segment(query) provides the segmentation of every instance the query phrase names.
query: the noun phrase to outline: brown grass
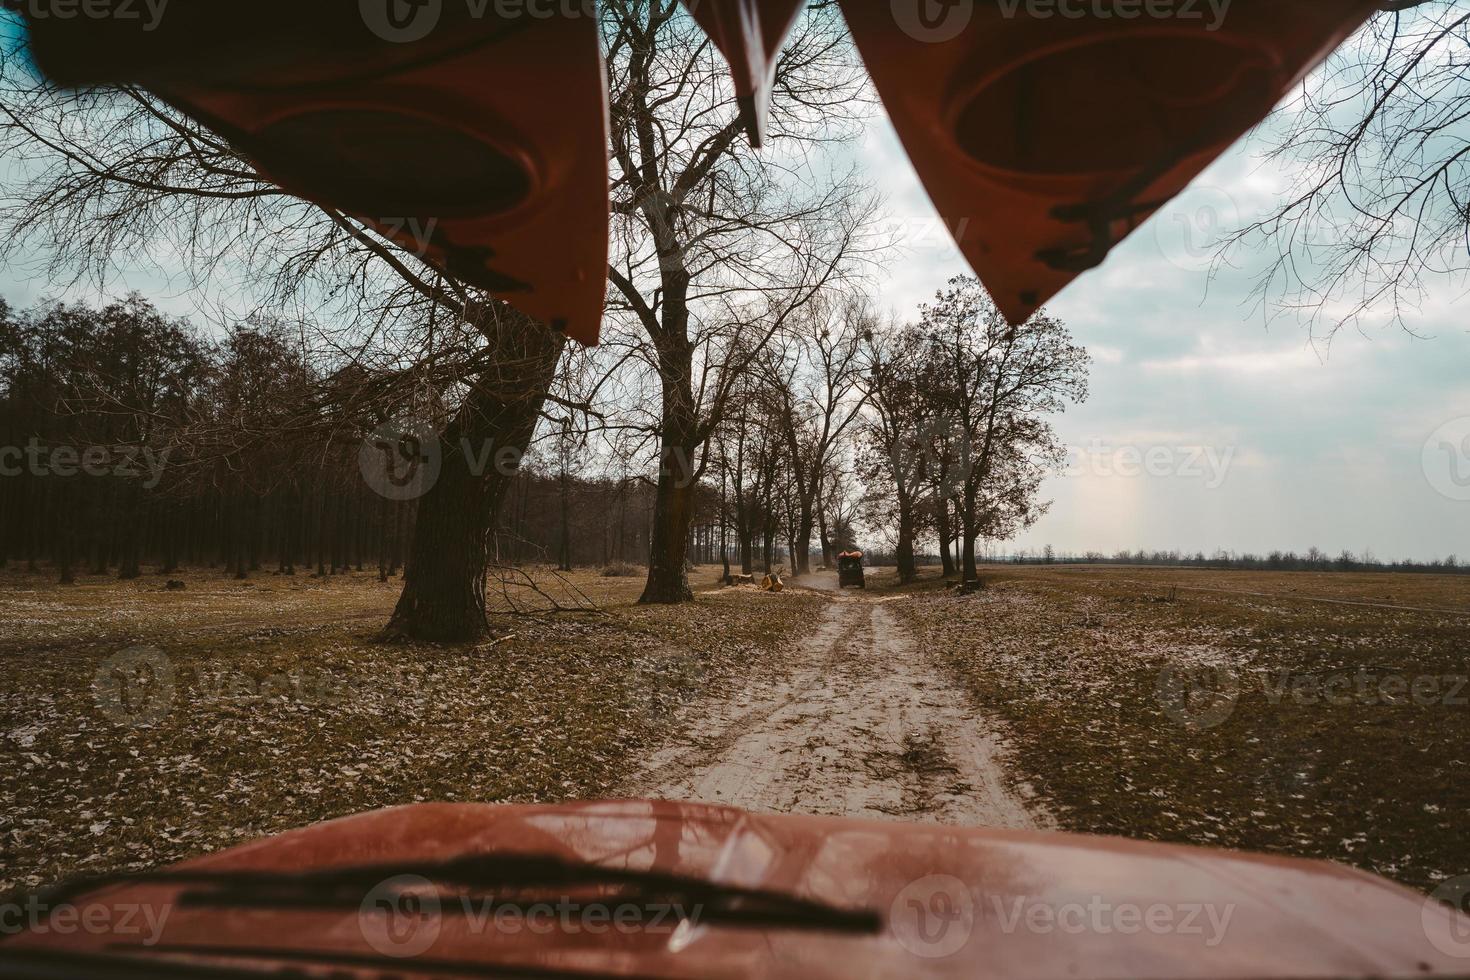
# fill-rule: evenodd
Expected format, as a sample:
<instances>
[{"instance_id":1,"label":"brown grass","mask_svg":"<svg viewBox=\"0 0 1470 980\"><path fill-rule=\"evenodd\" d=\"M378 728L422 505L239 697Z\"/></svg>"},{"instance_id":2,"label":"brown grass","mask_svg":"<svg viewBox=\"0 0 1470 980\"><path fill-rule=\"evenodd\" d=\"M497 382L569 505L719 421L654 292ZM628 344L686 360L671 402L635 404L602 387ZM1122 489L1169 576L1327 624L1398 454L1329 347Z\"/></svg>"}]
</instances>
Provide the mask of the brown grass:
<instances>
[{"instance_id":1,"label":"brown grass","mask_svg":"<svg viewBox=\"0 0 1470 980\"><path fill-rule=\"evenodd\" d=\"M822 600L810 595L763 596L747 589L705 594L695 607L636 608L642 580L575 572L570 582L602 605L602 613L496 617L494 638L473 647L384 645L375 641L397 595L397 583L379 584L372 573L326 579L263 575L246 582L191 570L185 592L164 592L161 577L123 583L99 577L62 590L37 575L0 574L0 663L0 893L28 889L74 873L154 866L281 830L367 809L426 800L527 802L596 797L615 792L630 759L669 736L679 705L756 677L783 673L780 645ZM121 702L109 658L140 647L166 656L173 685L136 688ZM699 570L696 588L713 591L715 571ZM119 708L141 709L144 724L130 724ZM550 590L559 586L548 573L537 574Z\"/></svg>"},{"instance_id":2,"label":"brown grass","mask_svg":"<svg viewBox=\"0 0 1470 980\"><path fill-rule=\"evenodd\" d=\"M566 586L542 569L534 577L554 594L586 593L603 612L497 618L493 638L473 647L382 645L375 640L398 591L370 574L321 579L264 575L247 582L192 570L185 592L166 592L159 576L126 583L95 577L65 590L38 576L0 572L0 893L30 888L78 872L153 866L284 829L371 808L423 800L550 801L615 794L632 760L673 734L681 706L786 672L781 649L813 621L824 597L795 590L776 596L717 588L714 568L696 572L696 607L640 609L641 578L602 577L599 569L575 573ZM992 716L1009 723L1017 774L1043 792L1068 829L1336 859L1425 888L1470 869L1470 707L1450 702L1452 679L1470 674L1468 616L1311 601L1317 598L1470 610L1470 581L1453 577L1215 573L1187 569L986 568L987 591L960 598L932 576L898 591L891 570L872 570L868 579ZM1333 705L1272 693L1281 676L1326 679L1359 673L1442 679L1437 703L1376 696ZM174 676L170 698L122 704L165 707L151 724L118 720L108 660L140 646L161 652ZM1226 667L1241 690L1218 726L1182 725L1159 690L1165 670Z\"/></svg>"},{"instance_id":3,"label":"brown grass","mask_svg":"<svg viewBox=\"0 0 1470 980\"><path fill-rule=\"evenodd\" d=\"M1320 857L1353 864L1425 889L1470 869L1470 682L1470 616L1315 602L1308 597L1470 610L1470 580L1454 577L1334 574L1284 575L1143 569L1017 568L989 569L990 589L968 598L939 591L932 579L895 606L989 710L1009 722L1020 775L1031 780L1050 799L1068 829ZM1194 679L1230 697L1190 701L1182 713L1169 682ZM1419 693L1357 682L1363 676L1427 679Z\"/></svg>"},{"instance_id":4,"label":"brown grass","mask_svg":"<svg viewBox=\"0 0 1470 980\"><path fill-rule=\"evenodd\" d=\"M1315 599L1417 607L1470 612L1470 576L1382 573L1298 572L1272 572L1115 566L1058 566L1051 568L1032 566L1006 566L1008 574L1057 578L1081 577L1085 581L1123 585L1130 583L1157 587L1175 586L1185 590L1229 591L1239 593L1266 593L1300 600Z\"/></svg>"}]
</instances>

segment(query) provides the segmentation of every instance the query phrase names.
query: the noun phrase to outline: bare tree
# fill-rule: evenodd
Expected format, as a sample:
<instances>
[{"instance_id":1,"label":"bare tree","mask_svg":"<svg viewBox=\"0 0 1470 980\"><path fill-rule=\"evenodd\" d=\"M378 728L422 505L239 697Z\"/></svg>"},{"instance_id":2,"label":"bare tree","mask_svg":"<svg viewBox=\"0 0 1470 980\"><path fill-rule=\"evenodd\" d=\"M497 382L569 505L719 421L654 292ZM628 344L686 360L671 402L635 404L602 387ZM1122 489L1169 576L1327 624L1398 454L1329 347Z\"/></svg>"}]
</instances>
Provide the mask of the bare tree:
<instances>
[{"instance_id":1,"label":"bare tree","mask_svg":"<svg viewBox=\"0 0 1470 980\"><path fill-rule=\"evenodd\" d=\"M476 639L486 631L485 582L492 528L521 458L532 439L566 338L497 303L483 327L497 356L467 383L457 415L439 439L440 474L419 505L404 589L387 630L390 635L444 642Z\"/></svg>"},{"instance_id":2,"label":"bare tree","mask_svg":"<svg viewBox=\"0 0 1470 980\"><path fill-rule=\"evenodd\" d=\"M823 142L843 137L863 91L861 72L833 10L820 10L803 17L778 66L767 152L759 157L745 144L743 121L722 60L676 0L614 0L604 6L612 113L616 258L610 270L612 318L625 326L621 342L634 348L649 371L660 409L643 426L660 459L648 582L642 602L675 603L693 599L685 571L686 549L708 442L728 411L739 380L772 337L784 330L803 307L847 273L872 208L865 187L841 175L813 192L796 176L804 155Z\"/></svg>"},{"instance_id":3,"label":"bare tree","mask_svg":"<svg viewBox=\"0 0 1470 980\"><path fill-rule=\"evenodd\" d=\"M779 401L773 414L785 444L795 503L795 529L792 540L794 573L802 576L810 571L809 555L823 487L842 439L862 408L857 376L864 335L872 330L873 322L864 297L852 292L843 297L828 296L814 303L789 334L787 343L774 348L764 370L772 396Z\"/></svg>"},{"instance_id":4,"label":"bare tree","mask_svg":"<svg viewBox=\"0 0 1470 980\"><path fill-rule=\"evenodd\" d=\"M860 469L871 491L868 497L874 508L873 522L894 526L897 535L896 554L900 581L906 583L916 579L915 544L920 529L925 463L921 449L937 408L927 393L924 362L929 350L923 334L912 328L891 326L865 335L864 368L861 384L868 410L861 431Z\"/></svg>"},{"instance_id":5,"label":"bare tree","mask_svg":"<svg viewBox=\"0 0 1470 980\"><path fill-rule=\"evenodd\" d=\"M857 545L855 523L858 511L859 500L855 493L851 475L850 459L842 458L829 463L828 473L824 480L818 513L824 565L830 567L835 564L836 555Z\"/></svg>"},{"instance_id":6,"label":"bare tree","mask_svg":"<svg viewBox=\"0 0 1470 980\"><path fill-rule=\"evenodd\" d=\"M1084 349L1074 344L1063 323L1041 311L1019 327L1009 324L976 278L963 276L952 279L931 304L921 307L923 331L935 373L930 373L924 390L935 404L933 417L939 428L958 434L957 479L962 546L962 573L965 583L977 581L975 546L988 518L987 495L995 492L998 474L1019 471L1001 465L1007 459L1020 459L1018 445L1031 445L1042 458L1057 458L1051 430L1039 421L1087 398L1090 358Z\"/></svg>"},{"instance_id":7,"label":"bare tree","mask_svg":"<svg viewBox=\"0 0 1470 980\"><path fill-rule=\"evenodd\" d=\"M742 574L749 575L754 573L754 537L760 504L761 478L766 471L759 461L766 457L769 431L763 420L764 403L756 398L752 375L731 395L734 405L713 435L713 462L720 474L726 510L735 532L735 545Z\"/></svg>"},{"instance_id":8,"label":"bare tree","mask_svg":"<svg viewBox=\"0 0 1470 980\"><path fill-rule=\"evenodd\" d=\"M943 575L947 578L955 574L957 569L954 547L959 535L956 516L958 510L961 487L957 485L963 477L962 433L952 426L940 424L933 427L927 435L929 443L925 451L927 488L932 514L933 529L939 545Z\"/></svg>"},{"instance_id":9,"label":"bare tree","mask_svg":"<svg viewBox=\"0 0 1470 980\"><path fill-rule=\"evenodd\" d=\"M1470 234L1470 149L1464 125L1470 105L1470 11L1458 0L1413 0L1391 4L1308 81L1263 130L1273 144L1269 155L1290 177L1291 183L1271 212L1228 238L1222 256L1239 249L1273 249L1277 255L1258 279L1255 296L1264 307L1295 309L1330 332L1369 316L1387 315L1398 322L1423 299L1427 277L1470 272L1466 247Z\"/></svg>"}]
</instances>

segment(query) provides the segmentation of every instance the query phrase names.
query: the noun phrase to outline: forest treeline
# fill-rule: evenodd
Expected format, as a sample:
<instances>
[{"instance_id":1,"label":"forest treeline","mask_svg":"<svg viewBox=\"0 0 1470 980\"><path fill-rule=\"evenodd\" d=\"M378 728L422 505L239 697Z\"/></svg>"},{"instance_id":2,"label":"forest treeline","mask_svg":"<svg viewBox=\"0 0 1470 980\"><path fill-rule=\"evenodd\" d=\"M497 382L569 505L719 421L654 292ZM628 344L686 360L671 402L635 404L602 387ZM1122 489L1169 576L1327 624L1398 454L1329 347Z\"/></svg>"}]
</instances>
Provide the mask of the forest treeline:
<instances>
[{"instance_id":1,"label":"forest treeline","mask_svg":"<svg viewBox=\"0 0 1470 980\"><path fill-rule=\"evenodd\" d=\"M250 322L210 335L135 295L103 307L56 302L17 312L0 300L0 565L53 566L63 583L82 575L170 575L186 567L222 568L242 579L253 573L330 575L375 570L383 581L401 574L415 523L416 497L388 493L373 465L383 431L397 431L377 415L356 413L331 394L345 384L325 358L282 321ZM699 467L686 560L748 573L831 563L839 551L869 543L872 560L898 565L907 579L927 564L962 572L967 507L974 540L1001 542L1045 512L1037 490L1061 451L1044 417L1063 406L1052 395L1082 396L1086 356L1066 342L1060 325L1044 318L1015 331L999 319L967 280L958 280L913 324L879 329L861 303L832 308L754 363ZM607 453L590 463L591 430L561 430L543 421L531 451L514 463L489 548L493 561L509 565L544 563L630 573L649 559L656 508L656 478ZM1059 553L1049 549L978 559L1036 564L1116 564L1262 570L1470 573L1457 559L1385 562L1353 554L1142 551ZM1050 366L1028 382L1041 402L991 404L987 391L1029 391L1027 379L999 379L977 367L1007 361ZM1032 348L1000 359L983 347ZM958 316L967 329L943 332Z\"/></svg>"},{"instance_id":2,"label":"forest treeline","mask_svg":"<svg viewBox=\"0 0 1470 980\"><path fill-rule=\"evenodd\" d=\"M1263 555L1218 550L1208 555L1201 551L1190 553L1173 550L1120 550L1109 556L1093 550L1082 554L1058 552L1048 547L1039 552L1022 551L1016 554L999 557L994 560L1022 564L1082 564L1200 568L1228 570L1324 572L1380 572L1434 574L1470 574L1470 564L1462 563L1455 554L1442 559L1420 561L1409 559L1382 561L1369 554L1357 555L1345 550L1334 556L1314 547L1301 554L1291 551L1274 550Z\"/></svg>"},{"instance_id":3,"label":"forest treeline","mask_svg":"<svg viewBox=\"0 0 1470 980\"><path fill-rule=\"evenodd\" d=\"M450 422L421 404L417 417L388 417L355 396L375 381L285 321L261 319L207 332L135 295L105 306L53 302L25 311L0 308L0 560L54 565L63 583L81 574L170 574L185 566L223 567L241 579L254 572L331 574L375 568L387 580L409 563L420 498L463 458L509 463L488 550L494 563L554 562L562 567L645 564L654 543L660 473L617 438L629 406L584 404L578 426L571 413L543 410L528 452L503 456L468 439L437 438ZM1085 392L1085 353L1071 344L1059 322L1042 317L1018 329L1005 324L973 279L960 279L911 325L878 324L861 296L820 302L756 355L727 394L730 405L693 458L672 463L686 475L692 508L682 558L750 573L787 565L798 574L862 543L859 527L895 529L901 573L912 578L920 539L940 540L949 571L973 556L976 537L1006 536L1043 512L1035 492L1061 450L1043 416ZM421 487L393 481L435 441L432 480Z\"/></svg>"},{"instance_id":4,"label":"forest treeline","mask_svg":"<svg viewBox=\"0 0 1470 980\"><path fill-rule=\"evenodd\" d=\"M379 416L354 412L334 391L353 388L283 321L245 323L210 336L135 295L102 308L58 302L16 312L0 301L0 563L53 566L63 583L82 575L172 574L185 566L222 568L243 579L253 573L328 575L374 569L383 581L401 574L415 527L416 496L390 493L374 466L383 431L398 431ZM967 517L975 541L1004 541L1046 511L1038 488L1061 452L1045 416L1085 390L1085 357L1048 318L1012 330L964 279L956 281L914 324L879 328L861 303L829 308L754 363L699 466L686 560L748 573L831 563L839 550L867 546L874 561L897 564L906 579L934 563L948 575L963 571ZM656 476L615 455L592 452L592 430L559 429L543 420L529 454L515 458L489 549L493 561L509 565L544 563L629 573L649 560L656 506ZM1310 571L1470 572L1455 559L1385 562L1347 552L1240 554L1167 551L1069 554L1047 550L978 560ZM1000 378L979 366L1009 362L1049 366L1031 378ZM1044 400L992 404L996 389Z\"/></svg>"},{"instance_id":5,"label":"forest treeline","mask_svg":"<svg viewBox=\"0 0 1470 980\"><path fill-rule=\"evenodd\" d=\"M16 312L0 299L0 564L53 565L64 583L82 574L136 577L146 568L165 575L187 566L224 568L243 578L254 572L331 574L375 568L384 579L400 574L413 530L416 501L380 495L362 459L378 418L354 415L327 396L342 381L283 323L245 323L212 338L136 295L101 308L62 302ZM533 455L517 468L495 534L494 553L507 564L554 561L581 566L646 562L654 491L645 479L591 479L548 472ZM693 541L694 556L714 562L714 502L705 498Z\"/></svg>"}]
</instances>

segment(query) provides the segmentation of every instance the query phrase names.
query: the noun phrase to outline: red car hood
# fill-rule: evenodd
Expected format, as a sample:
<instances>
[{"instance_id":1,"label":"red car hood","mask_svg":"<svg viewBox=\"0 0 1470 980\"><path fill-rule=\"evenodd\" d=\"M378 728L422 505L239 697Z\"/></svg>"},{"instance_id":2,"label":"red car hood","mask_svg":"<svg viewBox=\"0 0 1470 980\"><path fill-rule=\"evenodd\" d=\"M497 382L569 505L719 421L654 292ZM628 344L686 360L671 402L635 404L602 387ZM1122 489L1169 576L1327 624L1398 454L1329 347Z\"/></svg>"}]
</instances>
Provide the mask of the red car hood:
<instances>
[{"instance_id":1,"label":"red car hood","mask_svg":"<svg viewBox=\"0 0 1470 980\"><path fill-rule=\"evenodd\" d=\"M116 884L77 898L70 930L55 916L2 943L0 959L116 951L120 944L158 964L299 971L307 976L565 975L676 977L1032 977L1057 978L1412 976L1463 974L1469 970L1470 919L1386 880L1331 864L1093 837L755 814L701 804L631 801L548 806L424 805L364 814L273 837L179 865L180 870L285 872L409 861L438 862L468 855L546 855L622 869L654 870L797 896L844 908L877 910L886 922L877 934L857 935L784 928L738 928L678 919L650 908L612 909L615 922L571 900L547 902L543 914L501 919L480 906L459 914L377 912L368 893L363 910L176 907L179 884ZM451 963L479 965L476 972L444 969ZM460 901L445 894L440 911Z\"/></svg>"}]
</instances>

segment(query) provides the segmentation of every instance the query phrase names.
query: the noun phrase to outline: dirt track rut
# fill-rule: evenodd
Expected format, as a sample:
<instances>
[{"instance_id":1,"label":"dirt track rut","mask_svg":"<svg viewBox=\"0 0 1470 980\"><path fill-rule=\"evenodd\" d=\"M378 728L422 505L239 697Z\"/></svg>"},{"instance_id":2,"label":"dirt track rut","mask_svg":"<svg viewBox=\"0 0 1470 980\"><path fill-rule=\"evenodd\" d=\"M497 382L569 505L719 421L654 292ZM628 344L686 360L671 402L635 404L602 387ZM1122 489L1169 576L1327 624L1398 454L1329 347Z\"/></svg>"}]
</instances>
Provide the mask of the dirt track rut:
<instances>
[{"instance_id":1,"label":"dirt track rut","mask_svg":"<svg viewBox=\"0 0 1470 980\"><path fill-rule=\"evenodd\" d=\"M652 755L629 789L629 796L724 803L754 811L805 813L1007 828L1050 827L1050 817L1012 788L1001 765L1001 743L960 691L953 689L882 600L845 594L832 598L822 622L798 648L799 662L786 682L753 686L732 699L695 704L686 715L683 738Z\"/></svg>"}]
</instances>

